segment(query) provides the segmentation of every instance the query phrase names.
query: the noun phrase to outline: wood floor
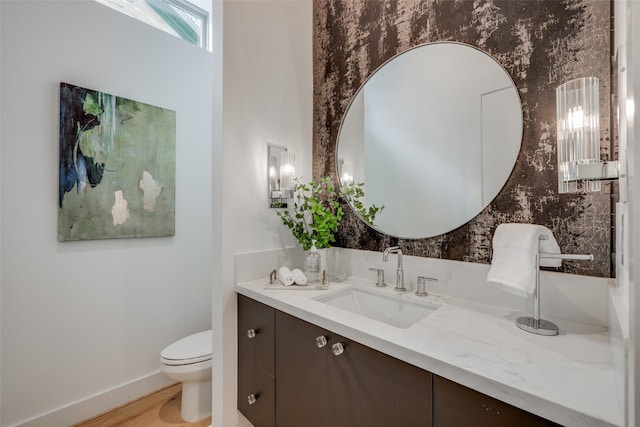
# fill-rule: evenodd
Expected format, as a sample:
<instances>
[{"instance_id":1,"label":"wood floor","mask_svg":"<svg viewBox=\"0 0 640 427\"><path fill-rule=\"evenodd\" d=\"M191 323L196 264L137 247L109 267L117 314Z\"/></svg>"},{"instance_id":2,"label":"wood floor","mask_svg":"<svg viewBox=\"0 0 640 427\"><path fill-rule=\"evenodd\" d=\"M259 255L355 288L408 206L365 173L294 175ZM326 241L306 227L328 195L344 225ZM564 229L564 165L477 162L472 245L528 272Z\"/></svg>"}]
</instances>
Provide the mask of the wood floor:
<instances>
[{"instance_id":1,"label":"wood floor","mask_svg":"<svg viewBox=\"0 0 640 427\"><path fill-rule=\"evenodd\" d=\"M176 384L144 397L91 419L72 426L75 427L109 427L113 426L124 427L161 427L165 426L180 427L207 427L211 425L211 417L207 418L196 423L183 422L180 416L181 384Z\"/></svg>"}]
</instances>

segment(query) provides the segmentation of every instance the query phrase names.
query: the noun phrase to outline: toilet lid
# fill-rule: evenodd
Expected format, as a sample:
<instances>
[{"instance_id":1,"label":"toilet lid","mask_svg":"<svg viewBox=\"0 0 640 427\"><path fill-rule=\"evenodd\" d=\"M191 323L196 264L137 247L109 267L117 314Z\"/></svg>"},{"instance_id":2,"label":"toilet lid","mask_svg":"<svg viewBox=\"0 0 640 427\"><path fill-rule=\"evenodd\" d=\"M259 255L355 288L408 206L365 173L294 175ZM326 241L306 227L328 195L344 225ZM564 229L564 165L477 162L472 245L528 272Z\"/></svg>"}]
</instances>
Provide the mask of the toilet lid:
<instances>
[{"instance_id":1,"label":"toilet lid","mask_svg":"<svg viewBox=\"0 0 640 427\"><path fill-rule=\"evenodd\" d=\"M162 363L173 365L181 365L201 362L212 358L212 331L208 330L188 336L179 340L168 346L161 352Z\"/></svg>"}]
</instances>

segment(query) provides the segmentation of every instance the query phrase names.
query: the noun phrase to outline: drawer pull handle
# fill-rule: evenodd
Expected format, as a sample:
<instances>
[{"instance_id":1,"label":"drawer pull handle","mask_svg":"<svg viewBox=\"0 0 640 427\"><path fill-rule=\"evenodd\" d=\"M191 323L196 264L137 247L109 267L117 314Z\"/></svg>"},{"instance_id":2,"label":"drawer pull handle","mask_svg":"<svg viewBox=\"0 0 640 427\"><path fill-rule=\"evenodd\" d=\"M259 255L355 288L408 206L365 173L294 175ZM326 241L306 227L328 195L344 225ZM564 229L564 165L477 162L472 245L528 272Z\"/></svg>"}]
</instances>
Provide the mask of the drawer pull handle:
<instances>
[{"instance_id":1,"label":"drawer pull handle","mask_svg":"<svg viewBox=\"0 0 640 427\"><path fill-rule=\"evenodd\" d=\"M247 336L249 339L253 338L257 335L258 331L257 329L252 329L254 328L247 330Z\"/></svg>"},{"instance_id":2,"label":"drawer pull handle","mask_svg":"<svg viewBox=\"0 0 640 427\"><path fill-rule=\"evenodd\" d=\"M257 394L249 394L247 398L248 404L251 405L255 404L257 402L258 396Z\"/></svg>"},{"instance_id":3,"label":"drawer pull handle","mask_svg":"<svg viewBox=\"0 0 640 427\"><path fill-rule=\"evenodd\" d=\"M337 356L341 355L344 351L344 347L342 343L336 343L332 345L332 351L335 356Z\"/></svg>"},{"instance_id":4,"label":"drawer pull handle","mask_svg":"<svg viewBox=\"0 0 640 427\"><path fill-rule=\"evenodd\" d=\"M322 348L326 346L327 345L327 341L326 337L321 335L316 338L315 341L318 348Z\"/></svg>"}]
</instances>

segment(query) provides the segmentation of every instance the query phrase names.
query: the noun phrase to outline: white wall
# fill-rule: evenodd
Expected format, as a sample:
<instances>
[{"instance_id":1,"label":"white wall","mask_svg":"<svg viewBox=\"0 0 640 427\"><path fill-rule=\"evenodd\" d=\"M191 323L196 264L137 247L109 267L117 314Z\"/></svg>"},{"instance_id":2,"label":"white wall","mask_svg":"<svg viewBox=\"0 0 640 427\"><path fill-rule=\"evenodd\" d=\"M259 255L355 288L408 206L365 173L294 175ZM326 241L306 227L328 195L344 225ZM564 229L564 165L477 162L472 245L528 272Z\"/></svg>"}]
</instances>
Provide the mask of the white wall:
<instances>
[{"instance_id":1,"label":"white wall","mask_svg":"<svg viewBox=\"0 0 640 427\"><path fill-rule=\"evenodd\" d=\"M623 46L627 56L625 81L627 86L627 94L626 99L620 99L621 112L627 120L627 157L629 198L629 223L624 237L628 243L627 264L626 268L629 280L629 356L629 425L637 425L640 420L640 382L638 378L640 366L640 291L637 287L640 283L640 190L640 95L640 58L639 54L640 40L640 4L634 1L627 1L625 19L626 44Z\"/></svg>"},{"instance_id":2,"label":"white wall","mask_svg":"<svg viewBox=\"0 0 640 427\"><path fill-rule=\"evenodd\" d=\"M628 52L630 56L634 52L630 62L629 73L630 99L635 103L634 114L627 110L628 121L632 122L629 131L629 172L631 206L630 207L630 226L628 237L631 247L629 255L630 263L629 267L630 287L632 296L630 301L631 349L630 359L633 366L631 373L630 414L629 425L636 425L640 420L640 381L637 376L640 371L640 292L638 288L640 281L640 127L640 3L629 1L629 29L630 35Z\"/></svg>"},{"instance_id":3,"label":"white wall","mask_svg":"<svg viewBox=\"0 0 640 427\"><path fill-rule=\"evenodd\" d=\"M236 308L234 262L234 253L285 247L296 244L288 230L281 224L274 211L268 208L267 193L267 143L284 146L296 154L296 172L306 180L311 178L312 120L312 4L310 0L291 1L253 0L224 1L223 82L223 149L224 166L222 236L222 281L214 286L214 348L222 348L221 359L216 359L214 365L214 399L213 426L232 426L236 421Z\"/></svg>"},{"instance_id":4,"label":"white wall","mask_svg":"<svg viewBox=\"0 0 640 427\"><path fill-rule=\"evenodd\" d=\"M640 185L640 138L637 133L640 128L640 116L638 105L640 90L640 59L638 55L640 43L640 4L635 1L628 0L615 3L615 46L618 62L618 93L620 157L621 169L620 190L620 200L616 222L617 236L617 258L616 262L618 287L612 290L612 296L621 326L623 337L627 343L626 389L627 395L627 425L631 426L638 425L640 418L640 382L637 375L640 370L640 292L637 288L640 266L638 255L640 251L640 193L638 189Z\"/></svg>"},{"instance_id":5,"label":"white wall","mask_svg":"<svg viewBox=\"0 0 640 427\"><path fill-rule=\"evenodd\" d=\"M76 417L89 416L130 398L128 394L150 392L163 381L159 369L159 351L175 339L211 327L212 228L211 177L212 55L93 1L1 1L1 11L1 267L1 337L2 341L1 426L13 425L78 402L89 402L76 411L61 411L69 418L44 421L39 425L67 425ZM177 132L176 237L57 243L58 109L58 84L62 81L98 90L177 111Z\"/></svg>"}]
</instances>

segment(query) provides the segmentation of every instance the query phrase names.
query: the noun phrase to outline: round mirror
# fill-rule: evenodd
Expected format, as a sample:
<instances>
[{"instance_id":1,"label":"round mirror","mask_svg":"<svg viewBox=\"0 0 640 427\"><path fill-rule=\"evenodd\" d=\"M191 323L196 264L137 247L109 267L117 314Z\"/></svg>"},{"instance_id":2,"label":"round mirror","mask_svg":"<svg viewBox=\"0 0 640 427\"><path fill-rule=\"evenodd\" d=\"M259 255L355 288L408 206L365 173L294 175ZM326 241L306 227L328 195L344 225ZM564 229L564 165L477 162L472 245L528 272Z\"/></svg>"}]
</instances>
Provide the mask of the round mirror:
<instances>
[{"instance_id":1,"label":"round mirror","mask_svg":"<svg viewBox=\"0 0 640 427\"><path fill-rule=\"evenodd\" d=\"M382 233L403 238L424 238L436 236L456 229L480 213L495 197L506 182L513 168L521 145L523 122L519 95L511 78L504 68L489 55L472 46L453 42L438 42L418 46L393 57L372 74L353 97L341 124L338 137L337 166L342 187L364 182L364 206L385 206L370 225Z\"/></svg>"}]
</instances>

